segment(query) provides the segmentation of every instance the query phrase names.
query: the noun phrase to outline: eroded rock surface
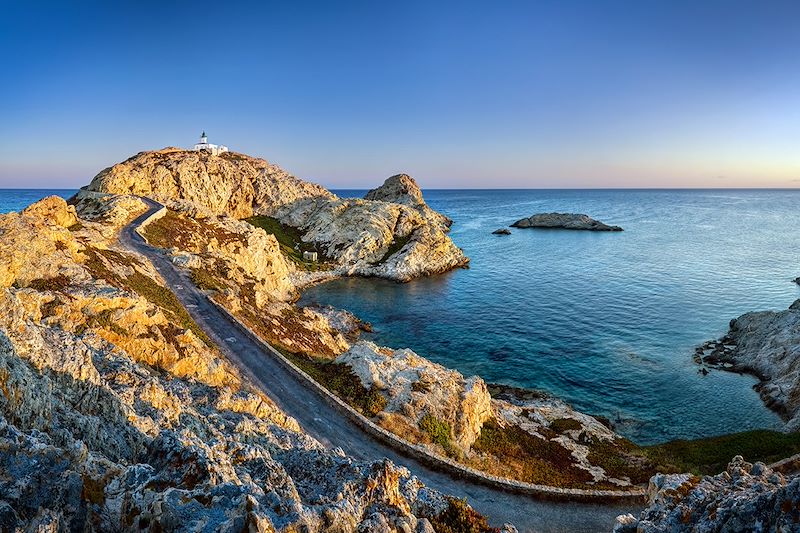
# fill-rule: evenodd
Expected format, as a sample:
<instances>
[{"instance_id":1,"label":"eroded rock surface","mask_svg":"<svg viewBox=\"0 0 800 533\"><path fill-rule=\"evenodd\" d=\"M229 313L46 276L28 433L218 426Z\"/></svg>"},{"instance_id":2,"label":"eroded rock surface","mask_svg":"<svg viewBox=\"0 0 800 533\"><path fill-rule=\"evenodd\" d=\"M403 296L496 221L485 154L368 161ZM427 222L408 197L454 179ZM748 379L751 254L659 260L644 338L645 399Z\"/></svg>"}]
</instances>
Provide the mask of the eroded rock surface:
<instances>
[{"instance_id":1,"label":"eroded rock surface","mask_svg":"<svg viewBox=\"0 0 800 533\"><path fill-rule=\"evenodd\" d=\"M250 388L219 354L160 279L146 259L121 248L100 221L78 220L63 200L50 198L18 214L0 215L0 519L0 529L12 531L371 531L376 523L385 531L427 531L452 501L421 485L407 470L384 461L363 464L322 446L304 433L264 395Z\"/></svg>"},{"instance_id":2,"label":"eroded rock surface","mask_svg":"<svg viewBox=\"0 0 800 533\"><path fill-rule=\"evenodd\" d=\"M189 209L186 202L209 214L241 219L256 215L274 217L282 223L300 230L306 245L324 251L324 255L338 267L329 276L342 274L384 277L402 282L468 265L468 259L446 234L452 221L427 206L415 181L407 175L392 176L380 187L369 192L366 199L340 199L321 186L298 179L282 169L263 160L232 152L216 155L167 147L160 151L144 152L102 171L76 196L76 200L95 199L99 193L146 196L176 208L182 201L184 211Z\"/></svg>"},{"instance_id":3,"label":"eroded rock surface","mask_svg":"<svg viewBox=\"0 0 800 533\"><path fill-rule=\"evenodd\" d=\"M800 299L783 312L767 311L747 313L731 321L729 332L722 340L707 343L698 349L697 357L704 363L719 369L750 373L759 377L761 382L755 387L767 405L786 418L788 430L800 430Z\"/></svg>"},{"instance_id":4,"label":"eroded rock surface","mask_svg":"<svg viewBox=\"0 0 800 533\"><path fill-rule=\"evenodd\" d=\"M772 471L762 463L751 464L744 461L740 455L732 460L725 472L715 476L698 477L687 474L665 475L660 474L653 477L650 482L648 507L638 516L624 515L618 517L614 533L660 533L684 531L733 532L748 531L771 532L791 532L800 530L800 477L785 478L782 474Z\"/></svg>"},{"instance_id":5,"label":"eroded rock surface","mask_svg":"<svg viewBox=\"0 0 800 533\"><path fill-rule=\"evenodd\" d=\"M618 226L611 226L596 220L584 214L562 213L542 213L518 220L511 225L512 227L523 228L542 228L597 231L622 231L623 229Z\"/></svg>"}]
</instances>

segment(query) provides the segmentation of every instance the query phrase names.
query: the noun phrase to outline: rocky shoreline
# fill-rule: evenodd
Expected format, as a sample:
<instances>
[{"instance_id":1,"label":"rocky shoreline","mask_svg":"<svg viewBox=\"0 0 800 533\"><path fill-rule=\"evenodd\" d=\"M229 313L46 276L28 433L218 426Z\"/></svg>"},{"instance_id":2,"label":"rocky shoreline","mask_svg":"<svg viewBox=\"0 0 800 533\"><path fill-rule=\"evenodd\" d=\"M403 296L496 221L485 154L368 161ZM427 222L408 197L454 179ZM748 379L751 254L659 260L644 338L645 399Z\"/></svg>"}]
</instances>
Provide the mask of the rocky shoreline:
<instances>
[{"instance_id":1,"label":"rocky shoreline","mask_svg":"<svg viewBox=\"0 0 800 533\"><path fill-rule=\"evenodd\" d=\"M747 313L731 321L728 333L719 340L706 342L695 350L695 362L702 364L700 372L707 372L706 367L754 375L759 381L755 388L766 405L786 420L786 429L792 432L800 429L800 300L796 300L786 311L767 311Z\"/></svg>"}]
</instances>

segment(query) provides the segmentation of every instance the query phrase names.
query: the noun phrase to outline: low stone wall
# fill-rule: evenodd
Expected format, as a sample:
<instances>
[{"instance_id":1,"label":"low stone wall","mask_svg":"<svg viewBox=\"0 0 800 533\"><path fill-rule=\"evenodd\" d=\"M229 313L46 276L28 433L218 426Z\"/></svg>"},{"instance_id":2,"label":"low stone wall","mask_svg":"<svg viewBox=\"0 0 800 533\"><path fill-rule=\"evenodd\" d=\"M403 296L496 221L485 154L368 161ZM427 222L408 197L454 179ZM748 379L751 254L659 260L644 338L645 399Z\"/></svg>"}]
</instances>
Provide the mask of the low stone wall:
<instances>
[{"instance_id":1,"label":"low stone wall","mask_svg":"<svg viewBox=\"0 0 800 533\"><path fill-rule=\"evenodd\" d=\"M645 488L635 488L624 490L603 490L564 488L532 484L491 475L461 464L449 458L437 455L422 447L409 442L377 425L320 384L267 343L254 331L212 298L207 296L208 300L233 322L237 327L270 354L291 372L318 392L326 402L341 412L367 433L404 454L429 466L460 479L465 479L507 491L531 495L539 498L574 501L634 501L641 504L646 494Z\"/></svg>"},{"instance_id":2,"label":"low stone wall","mask_svg":"<svg viewBox=\"0 0 800 533\"><path fill-rule=\"evenodd\" d=\"M152 202L155 204L160 205L160 208L141 222L136 228L135 231L147 242L144 232L147 226L151 223L165 216L167 212L167 208L163 205L156 202Z\"/></svg>"}]
</instances>

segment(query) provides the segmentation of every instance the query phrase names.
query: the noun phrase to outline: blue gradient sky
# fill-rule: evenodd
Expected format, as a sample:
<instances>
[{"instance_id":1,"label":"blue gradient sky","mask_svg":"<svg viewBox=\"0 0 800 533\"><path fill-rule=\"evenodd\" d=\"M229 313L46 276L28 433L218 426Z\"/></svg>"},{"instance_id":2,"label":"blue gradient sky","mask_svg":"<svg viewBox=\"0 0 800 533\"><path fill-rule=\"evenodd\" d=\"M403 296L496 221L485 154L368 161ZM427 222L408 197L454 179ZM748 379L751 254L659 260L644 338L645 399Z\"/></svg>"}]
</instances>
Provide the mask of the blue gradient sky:
<instances>
[{"instance_id":1,"label":"blue gradient sky","mask_svg":"<svg viewBox=\"0 0 800 533\"><path fill-rule=\"evenodd\" d=\"M3 52L0 92L0 187L73 187L84 184L98 171L137 152L170 145L191 146L203 128L214 141L279 164L294 173L332 187L369 187L402 170L415 176L424 187L800 187L800 2L660 1L435 3L431 2L265 3L182 2L24 2L0 0L0 42Z\"/></svg>"}]
</instances>

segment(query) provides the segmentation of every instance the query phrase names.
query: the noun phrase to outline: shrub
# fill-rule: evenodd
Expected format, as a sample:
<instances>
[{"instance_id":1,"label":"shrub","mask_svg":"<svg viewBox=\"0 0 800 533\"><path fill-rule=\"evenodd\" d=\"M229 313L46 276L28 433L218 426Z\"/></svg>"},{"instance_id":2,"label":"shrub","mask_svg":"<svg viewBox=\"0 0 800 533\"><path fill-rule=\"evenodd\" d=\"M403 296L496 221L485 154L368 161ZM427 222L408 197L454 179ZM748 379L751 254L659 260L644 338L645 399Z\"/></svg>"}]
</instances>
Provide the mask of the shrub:
<instances>
[{"instance_id":1,"label":"shrub","mask_svg":"<svg viewBox=\"0 0 800 533\"><path fill-rule=\"evenodd\" d=\"M486 518L470 507L465 500L448 497L448 507L441 513L435 517L430 519L431 524L437 533L497 533L499 529L490 527Z\"/></svg>"},{"instance_id":2,"label":"shrub","mask_svg":"<svg viewBox=\"0 0 800 533\"><path fill-rule=\"evenodd\" d=\"M419 425L420 429L430 438L432 442L438 444L447 450L451 447L451 426L446 421L442 421L427 412L420 420Z\"/></svg>"}]
</instances>

